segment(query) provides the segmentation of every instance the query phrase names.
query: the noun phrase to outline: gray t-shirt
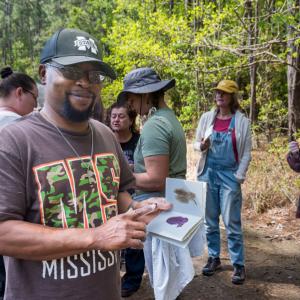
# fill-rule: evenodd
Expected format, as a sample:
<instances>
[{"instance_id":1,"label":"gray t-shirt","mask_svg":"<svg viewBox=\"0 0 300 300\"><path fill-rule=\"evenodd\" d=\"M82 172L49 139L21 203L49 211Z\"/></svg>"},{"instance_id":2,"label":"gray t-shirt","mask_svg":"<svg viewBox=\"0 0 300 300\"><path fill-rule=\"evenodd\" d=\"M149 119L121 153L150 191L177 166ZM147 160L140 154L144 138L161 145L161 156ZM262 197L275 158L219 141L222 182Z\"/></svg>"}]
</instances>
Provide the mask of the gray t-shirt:
<instances>
[{"instance_id":1,"label":"gray t-shirt","mask_svg":"<svg viewBox=\"0 0 300 300\"><path fill-rule=\"evenodd\" d=\"M22 117L21 116L14 112L5 110L0 110L0 129L9 124L12 123L18 119Z\"/></svg>"},{"instance_id":2,"label":"gray t-shirt","mask_svg":"<svg viewBox=\"0 0 300 300\"><path fill-rule=\"evenodd\" d=\"M113 134L106 126L97 121L90 120L94 135L94 152L91 160L91 132L83 135L62 131L65 137L77 151L81 158L77 157L54 127L38 113L34 113L18 122L7 126L1 130L0 145L0 221L13 220L20 220L52 227L63 228L88 228L99 226L117 213L117 198L118 192L128 190L134 184L134 179L120 147ZM89 251L83 253L49 261L34 261L5 257L5 262L7 274L7 282L5 298L10 300L21 299L39 300L44 299L92 299L120 299L118 252Z\"/></svg>"},{"instance_id":3,"label":"gray t-shirt","mask_svg":"<svg viewBox=\"0 0 300 300\"><path fill-rule=\"evenodd\" d=\"M137 173L141 173L146 172L144 158L151 156L164 155L169 155L169 177L176 178L185 178L187 165L186 158L186 143L184 131L180 123L171 109L167 108L163 108L156 111L146 122L142 130L142 132L134 154L134 171ZM136 191L137 194L142 194L142 191Z\"/></svg>"}]
</instances>

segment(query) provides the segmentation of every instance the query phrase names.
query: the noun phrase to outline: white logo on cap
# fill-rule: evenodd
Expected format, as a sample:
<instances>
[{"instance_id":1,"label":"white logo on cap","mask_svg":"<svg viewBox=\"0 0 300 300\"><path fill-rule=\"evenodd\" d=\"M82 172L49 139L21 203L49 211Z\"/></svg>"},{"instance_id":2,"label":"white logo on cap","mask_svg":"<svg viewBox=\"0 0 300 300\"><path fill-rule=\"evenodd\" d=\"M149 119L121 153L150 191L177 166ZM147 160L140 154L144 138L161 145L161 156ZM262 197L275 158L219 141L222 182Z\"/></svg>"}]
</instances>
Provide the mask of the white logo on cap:
<instances>
[{"instance_id":1,"label":"white logo on cap","mask_svg":"<svg viewBox=\"0 0 300 300\"><path fill-rule=\"evenodd\" d=\"M98 50L97 45L96 45L94 40L90 38L89 39L85 39L87 38L80 36L76 36L77 40L74 41L74 46L79 48L78 49L78 50L83 51L87 51L87 49L91 49L91 52L95 54L99 53L98 52Z\"/></svg>"}]
</instances>

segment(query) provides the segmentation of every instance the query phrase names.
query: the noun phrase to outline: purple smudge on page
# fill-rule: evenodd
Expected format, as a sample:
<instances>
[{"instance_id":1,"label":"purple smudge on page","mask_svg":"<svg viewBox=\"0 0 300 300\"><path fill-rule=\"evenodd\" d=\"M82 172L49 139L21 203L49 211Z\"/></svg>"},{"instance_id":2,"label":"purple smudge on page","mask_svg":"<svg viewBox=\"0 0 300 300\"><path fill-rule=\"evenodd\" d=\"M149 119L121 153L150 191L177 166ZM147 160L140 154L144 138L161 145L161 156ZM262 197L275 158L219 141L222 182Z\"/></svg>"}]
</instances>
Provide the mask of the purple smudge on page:
<instances>
[{"instance_id":1,"label":"purple smudge on page","mask_svg":"<svg viewBox=\"0 0 300 300\"><path fill-rule=\"evenodd\" d=\"M167 223L172 225L177 224L177 227L182 227L187 221L188 223L188 218L183 217L179 216L175 216L177 217L171 217L166 220Z\"/></svg>"}]
</instances>

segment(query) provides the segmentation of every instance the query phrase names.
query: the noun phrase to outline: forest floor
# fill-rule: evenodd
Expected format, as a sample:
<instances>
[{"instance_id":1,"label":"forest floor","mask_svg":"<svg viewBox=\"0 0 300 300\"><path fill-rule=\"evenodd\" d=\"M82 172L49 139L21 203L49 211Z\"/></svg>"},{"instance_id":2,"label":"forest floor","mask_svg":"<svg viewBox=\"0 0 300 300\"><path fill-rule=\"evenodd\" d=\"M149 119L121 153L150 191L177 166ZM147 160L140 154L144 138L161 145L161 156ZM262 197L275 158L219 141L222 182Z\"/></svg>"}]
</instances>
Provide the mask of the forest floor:
<instances>
[{"instance_id":1,"label":"forest floor","mask_svg":"<svg viewBox=\"0 0 300 300\"><path fill-rule=\"evenodd\" d=\"M293 207L271 209L266 213L258 215L253 213L251 209L244 209L243 214L243 222L246 260L246 280L244 284L240 286L236 286L231 283L232 268L228 258L224 228L222 230L222 246L223 250L221 255L222 269L213 276L207 278L201 274L201 270L207 259L207 253L202 257L194 258L194 265L196 273L196 277L188 284L179 297L180 300L193 300L226 299L230 300L241 299L245 300L264 299L271 299L300 300L300 219L295 219ZM147 273L145 272L142 284L140 290L128 299L135 300L147 300L154 299L154 295L150 285Z\"/></svg>"}]
</instances>

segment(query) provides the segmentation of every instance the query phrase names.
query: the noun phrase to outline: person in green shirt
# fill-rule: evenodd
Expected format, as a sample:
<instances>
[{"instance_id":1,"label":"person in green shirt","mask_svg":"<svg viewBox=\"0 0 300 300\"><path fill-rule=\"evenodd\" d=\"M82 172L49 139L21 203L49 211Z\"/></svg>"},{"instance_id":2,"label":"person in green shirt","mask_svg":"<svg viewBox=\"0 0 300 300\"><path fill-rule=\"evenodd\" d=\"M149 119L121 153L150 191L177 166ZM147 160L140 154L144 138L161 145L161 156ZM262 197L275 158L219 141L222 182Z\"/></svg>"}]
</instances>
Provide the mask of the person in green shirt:
<instances>
[{"instance_id":1,"label":"person in green shirt","mask_svg":"<svg viewBox=\"0 0 300 300\"><path fill-rule=\"evenodd\" d=\"M141 136L136 148L134 156L134 171L136 180L137 194L139 195L151 192L164 193L165 181L166 177L181 178L185 178L186 170L186 144L184 131L180 123L172 110L167 105L164 98L164 92L175 86L175 79L167 80L161 80L154 70L150 68L139 68L128 73L124 79L124 88L118 97L118 102L121 103L127 101L132 108L141 116L148 116L147 120L144 125Z\"/></svg>"},{"instance_id":2,"label":"person in green shirt","mask_svg":"<svg viewBox=\"0 0 300 300\"><path fill-rule=\"evenodd\" d=\"M134 154L134 174L136 181L136 193L134 197L135 201L142 201L154 196L164 196L166 177L179 178L185 178L187 165L186 160L186 143L184 131L174 112L167 106L164 95L167 90L175 86L175 79L167 80L162 80L156 72L150 67L133 70L124 77L124 88L118 97L118 102L121 103L127 102L142 118L146 117L146 121L143 126L142 132ZM148 236L144 247L144 251L146 266L148 270L151 283L154 289L155 299L175 299L184 287L192 278L192 273L189 268L187 272L181 272L182 276L178 276L177 266L192 265L190 256L188 252L183 253L182 249L162 241L157 241L157 238ZM152 255L158 251L163 255ZM164 276L164 280L160 280L159 276ZM179 256L183 261L178 261ZM176 255L179 251L182 255ZM168 266L167 268L163 270L164 266Z\"/></svg>"}]
</instances>

